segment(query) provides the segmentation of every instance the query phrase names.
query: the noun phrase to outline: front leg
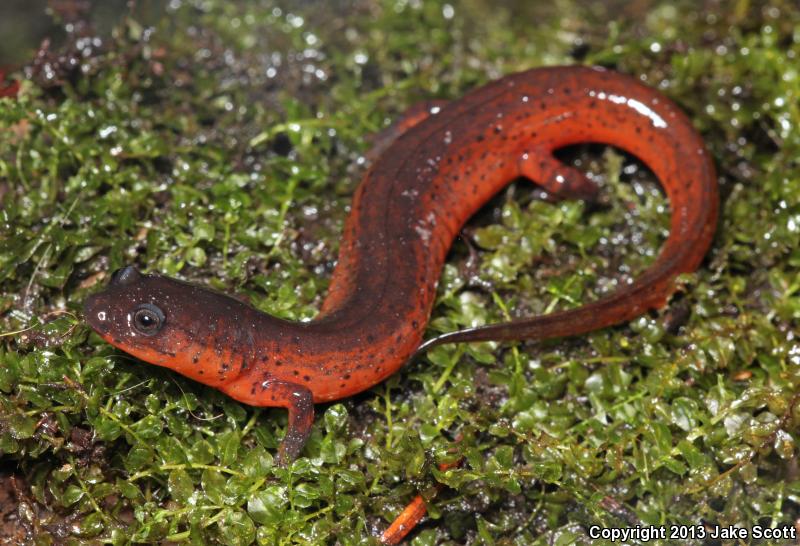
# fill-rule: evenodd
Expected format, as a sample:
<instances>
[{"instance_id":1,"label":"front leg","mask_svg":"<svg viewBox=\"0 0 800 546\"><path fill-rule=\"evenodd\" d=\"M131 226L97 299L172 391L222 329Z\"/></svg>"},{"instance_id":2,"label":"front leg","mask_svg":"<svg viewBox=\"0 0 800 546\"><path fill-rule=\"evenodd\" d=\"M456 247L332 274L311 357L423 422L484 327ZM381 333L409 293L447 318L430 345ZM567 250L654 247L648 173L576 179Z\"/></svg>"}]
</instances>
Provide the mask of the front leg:
<instances>
[{"instance_id":1,"label":"front leg","mask_svg":"<svg viewBox=\"0 0 800 546\"><path fill-rule=\"evenodd\" d=\"M313 396L309 389L299 384L277 380L267 381L262 384L264 399L271 403L264 405L286 407L288 411L288 420L287 431L279 447L276 463L280 466L285 466L297 458L307 439L314 421L314 413Z\"/></svg>"},{"instance_id":2,"label":"front leg","mask_svg":"<svg viewBox=\"0 0 800 546\"><path fill-rule=\"evenodd\" d=\"M519 166L520 174L540 185L550 194L557 198L573 199L578 198L591 202L596 201L599 188L586 174L571 166L566 165L552 155L552 151L548 147L541 145L535 145L523 153L519 160Z\"/></svg>"}]
</instances>

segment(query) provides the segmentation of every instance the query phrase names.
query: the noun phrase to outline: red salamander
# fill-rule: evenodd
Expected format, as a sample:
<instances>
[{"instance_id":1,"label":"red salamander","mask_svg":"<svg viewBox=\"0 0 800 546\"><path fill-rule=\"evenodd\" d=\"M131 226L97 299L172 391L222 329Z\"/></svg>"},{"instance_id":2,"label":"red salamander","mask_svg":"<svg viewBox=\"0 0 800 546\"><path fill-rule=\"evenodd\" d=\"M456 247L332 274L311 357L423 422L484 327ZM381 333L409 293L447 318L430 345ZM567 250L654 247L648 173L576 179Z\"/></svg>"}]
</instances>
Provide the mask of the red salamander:
<instances>
[{"instance_id":1,"label":"red salamander","mask_svg":"<svg viewBox=\"0 0 800 546\"><path fill-rule=\"evenodd\" d=\"M115 272L107 288L85 301L88 324L110 343L144 361L169 368L222 391L237 400L250 405L288 408L289 424L278 454L283 463L298 456L314 420L314 404L347 397L369 388L393 374L417 352L441 343L493 340L540 339L576 335L623 322L664 304L674 289L675 276L697 269L712 240L719 206L713 162L687 117L668 99L635 79L602 69L582 67L552 67L513 74L475 90L460 99L425 112L415 111L398 124L356 191L340 245L339 259L320 313L312 322L291 322L270 316L226 295L159 275L144 275L131 265ZM450 246L468 218L511 181L523 175L555 196L592 198L597 188L580 172L555 160L553 150L585 141L611 144L638 157L655 173L671 203L670 233L655 262L635 282L580 308L448 334L423 343L423 335L433 306L437 283Z\"/></svg>"}]
</instances>

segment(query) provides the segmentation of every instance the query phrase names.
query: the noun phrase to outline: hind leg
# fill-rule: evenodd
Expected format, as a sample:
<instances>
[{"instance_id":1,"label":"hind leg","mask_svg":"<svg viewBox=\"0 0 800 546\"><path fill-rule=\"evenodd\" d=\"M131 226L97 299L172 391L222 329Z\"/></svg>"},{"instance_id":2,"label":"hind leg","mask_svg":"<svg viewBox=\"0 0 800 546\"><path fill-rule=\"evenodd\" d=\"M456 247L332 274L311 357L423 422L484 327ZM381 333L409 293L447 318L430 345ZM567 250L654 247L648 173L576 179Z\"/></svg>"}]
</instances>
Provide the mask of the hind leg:
<instances>
[{"instance_id":1,"label":"hind leg","mask_svg":"<svg viewBox=\"0 0 800 546\"><path fill-rule=\"evenodd\" d=\"M549 149L542 147L537 147L523 153L519 161L520 174L534 181L550 194L556 197L569 199L578 198L591 202L596 200L599 187L582 172L570 166L564 164L553 156Z\"/></svg>"}]
</instances>

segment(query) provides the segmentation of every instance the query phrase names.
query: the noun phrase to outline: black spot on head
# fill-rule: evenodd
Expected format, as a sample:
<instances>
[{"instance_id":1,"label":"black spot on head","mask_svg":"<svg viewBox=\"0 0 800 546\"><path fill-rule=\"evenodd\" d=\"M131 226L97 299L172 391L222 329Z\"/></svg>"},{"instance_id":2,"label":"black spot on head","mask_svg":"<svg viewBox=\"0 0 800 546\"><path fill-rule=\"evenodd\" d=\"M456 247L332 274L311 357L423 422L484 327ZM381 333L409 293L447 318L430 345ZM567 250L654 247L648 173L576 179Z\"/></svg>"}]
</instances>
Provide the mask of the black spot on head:
<instances>
[{"instance_id":1,"label":"black spot on head","mask_svg":"<svg viewBox=\"0 0 800 546\"><path fill-rule=\"evenodd\" d=\"M344 380L350 380L351 378L351 374L345 374L343 377Z\"/></svg>"},{"instance_id":2,"label":"black spot on head","mask_svg":"<svg viewBox=\"0 0 800 546\"><path fill-rule=\"evenodd\" d=\"M309 382L311 379L312 378L308 375L304 375L303 377L304 381Z\"/></svg>"}]
</instances>

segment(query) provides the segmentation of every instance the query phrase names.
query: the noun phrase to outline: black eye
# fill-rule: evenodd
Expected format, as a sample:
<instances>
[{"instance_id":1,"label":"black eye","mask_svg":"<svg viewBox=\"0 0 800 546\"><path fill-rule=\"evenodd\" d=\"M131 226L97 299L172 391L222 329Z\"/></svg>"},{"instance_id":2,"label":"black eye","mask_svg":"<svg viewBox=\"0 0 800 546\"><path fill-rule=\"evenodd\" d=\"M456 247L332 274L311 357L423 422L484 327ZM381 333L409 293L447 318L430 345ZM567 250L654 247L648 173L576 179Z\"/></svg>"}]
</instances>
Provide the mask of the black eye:
<instances>
[{"instance_id":1,"label":"black eye","mask_svg":"<svg viewBox=\"0 0 800 546\"><path fill-rule=\"evenodd\" d=\"M143 304L138 307L133 316L133 327L140 333L146 335L153 335L161 329L164 323L165 319L163 312L157 306L150 304Z\"/></svg>"}]
</instances>

